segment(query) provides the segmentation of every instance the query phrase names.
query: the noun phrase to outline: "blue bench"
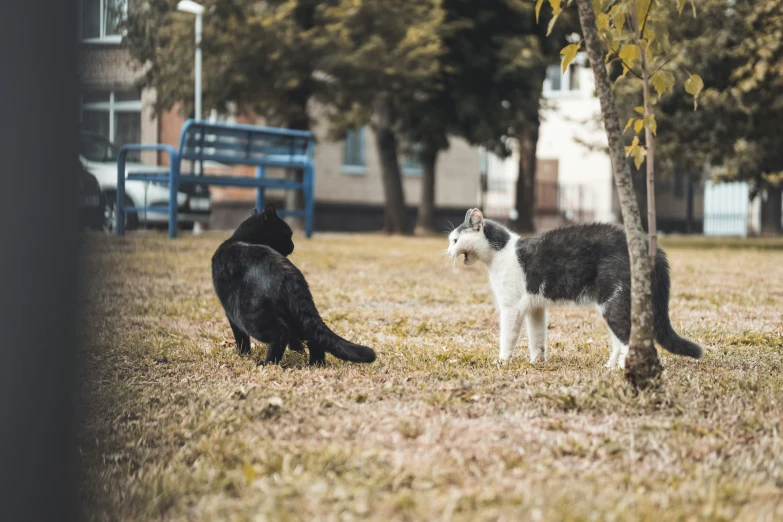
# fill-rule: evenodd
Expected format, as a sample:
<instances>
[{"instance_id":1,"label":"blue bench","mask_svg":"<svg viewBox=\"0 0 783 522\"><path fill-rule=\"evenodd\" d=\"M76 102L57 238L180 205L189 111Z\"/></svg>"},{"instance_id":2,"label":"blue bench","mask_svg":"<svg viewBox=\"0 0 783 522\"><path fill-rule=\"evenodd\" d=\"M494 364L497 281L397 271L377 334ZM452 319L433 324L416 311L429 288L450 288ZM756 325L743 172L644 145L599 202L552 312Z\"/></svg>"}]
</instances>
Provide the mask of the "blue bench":
<instances>
[{"instance_id":1,"label":"blue bench","mask_svg":"<svg viewBox=\"0 0 783 522\"><path fill-rule=\"evenodd\" d=\"M187 119L182 128L178 150L166 144L129 144L121 147L118 155L117 202L117 236L125 235L125 212L167 211L169 215L168 229L170 238L175 238L177 233L177 194L181 184L192 184L256 188L256 207L260 210L264 208L264 190L269 189L302 190L304 194L305 209L278 210L280 216L300 216L305 218L305 234L307 238L311 237L313 229L314 185L314 173L313 154L315 141L312 132L247 125L212 123ZM126 156L129 151L165 151L169 157L169 173L158 171L128 173L127 179L152 182L168 183L169 189L169 207L133 207L124 205ZM203 174L203 162L210 161L226 165L247 165L256 167L256 177L220 175L198 175L180 172L182 160L192 161L191 165L200 164ZM290 179L266 177L266 167L288 169L298 169L303 171L303 182L298 182Z\"/></svg>"}]
</instances>

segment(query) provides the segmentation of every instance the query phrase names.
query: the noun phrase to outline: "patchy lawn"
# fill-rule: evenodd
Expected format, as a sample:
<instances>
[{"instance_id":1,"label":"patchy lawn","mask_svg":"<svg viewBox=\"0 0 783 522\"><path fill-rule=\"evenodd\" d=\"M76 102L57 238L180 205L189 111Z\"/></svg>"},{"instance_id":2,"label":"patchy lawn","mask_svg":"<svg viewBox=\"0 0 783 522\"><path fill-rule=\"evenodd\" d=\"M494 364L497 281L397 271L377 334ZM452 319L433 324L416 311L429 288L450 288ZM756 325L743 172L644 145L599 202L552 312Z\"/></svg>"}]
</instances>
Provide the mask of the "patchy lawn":
<instances>
[{"instance_id":1,"label":"patchy lawn","mask_svg":"<svg viewBox=\"0 0 783 522\"><path fill-rule=\"evenodd\" d=\"M662 353L666 389L656 393L630 394L619 372L602 368L610 353L607 329L595 309L562 307L550 311L549 362L530 366L524 336L515 361L497 368L498 321L484 267L444 266L445 239L390 238L372 235L320 235L310 241L299 238L292 261L304 272L323 318L340 335L375 348L379 358L373 365L352 365L327 356L327 368L308 368L305 356L288 351L282 367L256 367L266 348L254 345L251 358L240 358L211 282L210 256L227 233L167 240L161 235L138 234L124 239L91 235L92 253L84 265L93 278L87 290L83 386L85 410L79 445L85 477L82 493L91 519L100 520L630 520L782 520L783 512L783 250L755 242L750 249L710 248L714 243L664 241L673 271L672 319L677 331L705 346L701 362Z\"/></svg>"}]
</instances>

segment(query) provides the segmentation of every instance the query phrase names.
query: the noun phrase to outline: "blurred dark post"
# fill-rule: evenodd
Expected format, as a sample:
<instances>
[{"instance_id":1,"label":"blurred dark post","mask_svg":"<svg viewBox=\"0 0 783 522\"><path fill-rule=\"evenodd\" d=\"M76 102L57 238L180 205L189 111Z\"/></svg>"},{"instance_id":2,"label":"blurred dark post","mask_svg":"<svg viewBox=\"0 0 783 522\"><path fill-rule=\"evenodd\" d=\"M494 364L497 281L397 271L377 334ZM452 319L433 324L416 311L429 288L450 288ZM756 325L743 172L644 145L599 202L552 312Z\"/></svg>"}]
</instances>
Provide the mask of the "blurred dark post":
<instances>
[{"instance_id":1,"label":"blurred dark post","mask_svg":"<svg viewBox=\"0 0 783 522\"><path fill-rule=\"evenodd\" d=\"M692 176L689 175L687 179L687 197L686 220L686 234L693 234L693 211L694 189L693 185L694 185Z\"/></svg>"},{"instance_id":2,"label":"blurred dark post","mask_svg":"<svg viewBox=\"0 0 783 522\"><path fill-rule=\"evenodd\" d=\"M0 4L0 61L3 78L0 82L0 184L0 341L2 348L0 378L0 521L64 521L76 519L73 431L74 396L72 392L76 332L79 317L76 311L77 268L77 157L78 83L76 61L77 30L75 24L78 4L74 1L5 1Z\"/></svg>"}]
</instances>

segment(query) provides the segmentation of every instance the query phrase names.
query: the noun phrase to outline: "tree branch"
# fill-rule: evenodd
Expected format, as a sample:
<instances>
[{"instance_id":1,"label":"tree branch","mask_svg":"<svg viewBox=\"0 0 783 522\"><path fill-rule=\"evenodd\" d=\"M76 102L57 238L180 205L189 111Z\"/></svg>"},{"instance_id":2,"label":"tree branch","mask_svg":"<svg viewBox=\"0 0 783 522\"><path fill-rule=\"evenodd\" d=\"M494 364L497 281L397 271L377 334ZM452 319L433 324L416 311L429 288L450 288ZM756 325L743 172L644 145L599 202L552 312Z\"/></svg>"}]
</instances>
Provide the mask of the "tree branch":
<instances>
[{"instance_id":1,"label":"tree branch","mask_svg":"<svg viewBox=\"0 0 783 522\"><path fill-rule=\"evenodd\" d=\"M650 0L650 3L648 4L648 8L643 21L640 32L640 38L644 37L643 36L647 21L653 4L655 0Z\"/></svg>"},{"instance_id":2,"label":"tree branch","mask_svg":"<svg viewBox=\"0 0 783 522\"><path fill-rule=\"evenodd\" d=\"M636 77L641 80L643 78L638 74L627 64L619 57L618 53L614 50L610 49L612 53L616 58L616 59L620 61L624 67Z\"/></svg>"}]
</instances>

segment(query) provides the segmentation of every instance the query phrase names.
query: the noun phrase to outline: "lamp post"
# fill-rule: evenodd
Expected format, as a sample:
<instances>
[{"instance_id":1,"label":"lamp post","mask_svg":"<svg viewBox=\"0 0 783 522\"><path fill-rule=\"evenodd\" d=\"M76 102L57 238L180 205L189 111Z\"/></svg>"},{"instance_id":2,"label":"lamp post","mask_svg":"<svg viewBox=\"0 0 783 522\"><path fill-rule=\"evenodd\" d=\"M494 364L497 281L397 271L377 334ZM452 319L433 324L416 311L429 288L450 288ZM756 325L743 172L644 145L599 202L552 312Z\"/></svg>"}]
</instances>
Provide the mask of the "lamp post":
<instances>
[{"instance_id":1,"label":"lamp post","mask_svg":"<svg viewBox=\"0 0 783 522\"><path fill-rule=\"evenodd\" d=\"M180 11L190 13L195 15L195 91L195 120L201 120L201 100L202 96L201 85L201 67L202 63L201 52L202 28L202 18L204 11L203 6L191 0L181 0L177 5L177 10Z\"/></svg>"},{"instance_id":2,"label":"lamp post","mask_svg":"<svg viewBox=\"0 0 783 522\"><path fill-rule=\"evenodd\" d=\"M195 121L201 120L202 91L201 84L202 55L201 52L202 28L202 18L204 11L203 6L191 0L180 0L177 5L177 11L190 13L195 15L195 67L194 71L195 81L194 89L195 107ZM202 173L201 162L193 162L194 174L197 176ZM193 232L198 234L201 229L200 223L195 222Z\"/></svg>"}]
</instances>

